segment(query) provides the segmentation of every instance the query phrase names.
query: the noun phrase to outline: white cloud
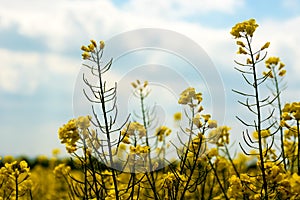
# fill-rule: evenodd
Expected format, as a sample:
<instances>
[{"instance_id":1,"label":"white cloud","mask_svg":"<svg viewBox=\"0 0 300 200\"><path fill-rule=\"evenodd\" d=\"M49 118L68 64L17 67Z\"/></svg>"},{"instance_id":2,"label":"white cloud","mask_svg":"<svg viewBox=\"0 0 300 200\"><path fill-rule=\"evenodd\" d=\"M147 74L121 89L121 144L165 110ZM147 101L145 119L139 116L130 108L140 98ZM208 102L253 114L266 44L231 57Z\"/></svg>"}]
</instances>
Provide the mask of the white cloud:
<instances>
[{"instance_id":1,"label":"white cloud","mask_svg":"<svg viewBox=\"0 0 300 200\"><path fill-rule=\"evenodd\" d=\"M232 13L239 7L243 6L244 1L227 0L226 1L222 0L201 0L203 1L195 0L186 1L178 0L166 0L162 1L144 0L130 0L123 8L128 12L132 12L138 15L142 14L152 18L157 17L171 19L179 19L183 17L200 16L215 11L227 13Z\"/></svg>"},{"instance_id":2,"label":"white cloud","mask_svg":"<svg viewBox=\"0 0 300 200\"><path fill-rule=\"evenodd\" d=\"M80 66L75 60L63 57L61 55L51 54L46 54L31 52L20 52L1 49L0 50L1 67L0 80L0 89L6 92L17 94L32 94L43 82L50 85L54 83L57 84L65 84L60 82L53 82L56 80L49 80L49 77L61 76L70 77L75 77Z\"/></svg>"}]
</instances>

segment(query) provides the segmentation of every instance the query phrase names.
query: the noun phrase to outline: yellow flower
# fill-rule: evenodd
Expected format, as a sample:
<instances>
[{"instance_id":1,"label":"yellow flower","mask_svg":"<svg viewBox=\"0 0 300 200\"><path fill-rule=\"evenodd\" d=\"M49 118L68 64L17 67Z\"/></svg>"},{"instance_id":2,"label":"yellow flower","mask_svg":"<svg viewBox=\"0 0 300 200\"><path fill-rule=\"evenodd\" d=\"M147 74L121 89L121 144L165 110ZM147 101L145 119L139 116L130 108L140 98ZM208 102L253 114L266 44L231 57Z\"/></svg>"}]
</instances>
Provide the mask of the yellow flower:
<instances>
[{"instance_id":1,"label":"yellow flower","mask_svg":"<svg viewBox=\"0 0 300 200\"><path fill-rule=\"evenodd\" d=\"M174 117L174 121L180 121L182 118L182 113L180 112L176 112L173 117Z\"/></svg>"},{"instance_id":2,"label":"yellow flower","mask_svg":"<svg viewBox=\"0 0 300 200\"><path fill-rule=\"evenodd\" d=\"M92 46L97 47L97 44L95 40L91 39L90 42L94 45Z\"/></svg>"},{"instance_id":3,"label":"yellow flower","mask_svg":"<svg viewBox=\"0 0 300 200\"><path fill-rule=\"evenodd\" d=\"M92 43L88 45L88 47L90 51L90 52L94 52L95 48L96 47L92 44L94 43Z\"/></svg>"},{"instance_id":4,"label":"yellow flower","mask_svg":"<svg viewBox=\"0 0 300 200\"><path fill-rule=\"evenodd\" d=\"M204 114L206 115L201 115L205 121L206 122L210 119L211 115L209 114Z\"/></svg>"},{"instance_id":5,"label":"yellow flower","mask_svg":"<svg viewBox=\"0 0 300 200\"><path fill-rule=\"evenodd\" d=\"M271 42L268 42L264 44L261 48L261 50L263 50L269 47L270 43Z\"/></svg>"},{"instance_id":6,"label":"yellow flower","mask_svg":"<svg viewBox=\"0 0 300 200\"><path fill-rule=\"evenodd\" d=\"M139 135L140 139L141 138L145 136L146 136L146 130L144 126L138 122L132 122L128 124L127 125L121 132L122 135L125 135L129 137L130 136ZM124 143L127 143L127 141L124 141ZM123 138L126 140L128 139Z\"/></svg>"},{"instance_id":7,"label":"yellow flower","mask_svg":"<svg viewBox=\"0 0 300 200\"><path fill-rule=\"evenodd\" d=\"M247 52L243 49L245 48L239 47L239 49L237 53L238 54L247 54Z\"/></svg>"},{"instance_id":8,"label":"yellow flower","mask_svg":"<svg viewBox=\"0 0 300 200\"><path fill-rule=\"evenodd\" d=\"M76 121L76 125L81 129L83 130L88 128L90 125L91 116L80 116Z\"/></svg>"},{"instance_id":9,"label":"yellow flower","mask_svg":"<svg viewBox=\"0 0 300 200\"><path fill-rule=\"evenodd\" d=\"M103 42L101 39L100 44L100 49L103 49L105 46L104 40Z\"/></svg>"},{"instance_id":10,"label":"yellow flower","mask_svg":"<svg viewBox=\"0 0 300 200\"><path fill-rule=\"evenodd\" d=\"M215 120L208 120L208 128L216 128L217 126L217 121Z\"/></svg>"},{"instance_id":11,"label":"yellow flower","mask_svg":"<svg viewBox=\"0 0 300 200\"><path fill-rule=\"evenodd\" d=\"M89 48L83 45L82 47L81 45L81 50L86 51L84 52L89 52L91 50Z\"/></svg>"},{"instance_id":12,"label":"yellow flower","mask_svg":"<svg viewBox=\"0 0 300 200\"><path fill-rule=\"evenodd\" d=\"M261 132L260 133L262 138L264 138L270 136L270 132L271 134L270 130L261 130ZM253 137L256 139L258 139L258 131L254 131L253 133Z\"/></svg>"},{"instance_id":13,"label":"yellow flower","mask_svg":"<svg viewBox=\"0 0 300 200\"><path fill-rule=\"evenodd\" d=\"M52 150L52 155L55 156L59 155L60 153L60 149L56 148Z\"/></svg>"},{"instance_id":14,"label":"yellow flower","mask_svg":"<svg viewBox=\"0 0 300 200\"><path fill-rule=\"evenodd\" d=\"M286 70L282 69L284 70L279 71L279 76L284 76L286 74Z\"/></svg>"},{"instance_id":15,"label":"yellow flower","mask_svg":"<svg viewBox=\"0 0 300 200\"><path fill-rule=\"evenodd\" d=\"M280 70L286 65L284 63L280 62L280 66L279 66L278 70Z\"/></svg>"},{"instance_id":16,"label":"yellow flower","mask_svg":"<svg viewBox=\"0 0 300 200\"><path fill-rule=\"evenodd\" d=\"M216 148L212 148L212 150L211 148L207 154L207 156L209 159L215 156L218 156L218 149Z\"/></svg>"},{"instance_id":17,"label":"yellow flower","mask_svg":"<svg viewBox=\"0 0 300 200\"><path fill-rule=\"evenodd\" d=\"M237 41L236 44L242 47L245 47L245 44L241 41Z\"/></svg>"},{"instance_id":18,"label":"yellow flower","mask_svg":"<svg viewBox=\"0 0 300 200\"><path fill-rule=\"evenodd\" d=\"M183 104L183 105L191 102L193 97L195 94L195 88L190 87L186 89L180 94L180 97L178 101L179 104Z\"/></svg>"},{"instance_id":19,"label":"yellow flower","mask_svg":"<svg viewBox=\"0 0 300 200\"><path fill-rule=\"evenodd\" d=\"M82 54L82 58L85 60L90 58L92 56L87 52L83 52Z\"/></svg>"},{"instance_id":20,"label":"yellow flower","mask_svg":"<svg viewBox=\"0 0 300 200\"><path fill-rule=\"evenodd\" d=\"M266 65L276 65L274 66L278 65L279 61L280 61L279 57L269 57L265 62Z\"/></svg>"},{"instance_id":21,"label":"yellow flower","mask_svg":"<svg viewBox=\"0 0 300 200\"><path fill-rule=\"evenodd\" d=\"M248 57L246 63L248 64L252 64L251 58L250 60Z\"/></svg>"},{"instance_id":22,"label":"yellow flower","mask_svg":"<svg viewBox=\"0 0 300 200\"><path fill-rule=\"evenodd\" d=\"M255 19L251 19L240 23L237 23L232 29L230 33L232 35L236 38L238 38L243 37L247 35L251 37L253 36L253 34L258 26L256 23Z\"/></svg>"}]
</instances>

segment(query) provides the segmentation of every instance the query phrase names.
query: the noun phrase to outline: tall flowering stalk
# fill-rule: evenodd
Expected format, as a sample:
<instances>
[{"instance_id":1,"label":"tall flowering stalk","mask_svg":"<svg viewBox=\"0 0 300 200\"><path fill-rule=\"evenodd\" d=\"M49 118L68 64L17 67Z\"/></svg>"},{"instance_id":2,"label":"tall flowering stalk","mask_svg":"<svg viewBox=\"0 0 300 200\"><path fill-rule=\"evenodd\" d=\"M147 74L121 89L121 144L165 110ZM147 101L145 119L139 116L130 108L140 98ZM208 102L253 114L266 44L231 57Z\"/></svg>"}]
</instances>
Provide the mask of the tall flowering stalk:
<instances>
[{"instance_id":1,"label":"tall flowering stalk","mask_svg":"<svg viewBox=\"0 0 300 200\"><path fill-rule=\"evenodd\" d=\"M267 77L271 80L275 88L275 90L270 88L273 94L277 99L277 105L275 105L278 109L279 117L277 117L281 120L282 113L281 96L281 92L285 89L283 85L281 83L286 73L285 67L285 63L281 62L279 57L270 57L265 61L265 65L267 69L267 71L263 72L263 75ZM284 137L283 128L279 123L278 129L279 127L280 135L281 147L280 152L281 150L282 160L284 165L284 169L287 170L287 166L286 159L284 144Z\"/></svg>"},{"instance_id":2,"label":"tall flowering stalk","mask_svg":"<svg viewBox=\"0 0 300 200\"><path fill-rule=\"evenodd\" d=\"M261 98L260 90L261 86L266 80L267 76L259 77L258 73L257 64L263 61L267 54L268 53L263 51L268 48L270 44L269 42L265 43L259 50L255 51L252 46L253 35L258 25L254 19L250 19L250 20L239 23L234 26L231 31L231 35L235 37L235 39L243 39L236 42L239 48L237 54L241 54L246 56L246 62L242 63L237 61L234 61L241 67L236 69L243 74L242 75L247 84L251 86L254 93L246 93L234 90L233 91L247 98L245 102L238 101L256 116L254 123L248 123L238 117L236 118L240 121L248 128L254 128L255 130L256 136L253 141L247 130L246 134L243 133L244 140L250 148L258 149L258 154L259 160L258 165L261 170L262 182L262 186L261 195L263 199L268 199L268 183L266 173L266 164L267 155L271 150L273 143L273 134L270 133L270 129L275 125L272 121L270 126L270 120L274 112L274 108L269 116L263 116L263 108L271 104L276 98L269 100L269 97ZM267 138L272 136L272 140L270 144L267 143ZM263 125L267 122L269 123L267 127L263 129ZM243 151L247 154L243 147L240 145ZM252 76L252 80L246 76ZM251 103L251 99L255 99L253 103ZM258 147L255 146L256 143Z\"/></svg>"}]
</instances>

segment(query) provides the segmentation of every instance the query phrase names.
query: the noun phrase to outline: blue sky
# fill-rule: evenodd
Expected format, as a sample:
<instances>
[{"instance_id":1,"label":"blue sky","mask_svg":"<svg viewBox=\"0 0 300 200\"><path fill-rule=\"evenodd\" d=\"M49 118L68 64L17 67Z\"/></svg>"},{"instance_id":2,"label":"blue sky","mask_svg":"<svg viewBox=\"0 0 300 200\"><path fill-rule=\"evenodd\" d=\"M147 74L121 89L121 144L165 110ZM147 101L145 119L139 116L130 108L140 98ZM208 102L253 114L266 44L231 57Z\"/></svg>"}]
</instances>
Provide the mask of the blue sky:
<instances>
[{"instance_id":1,"label":"blue sky","mask_svg":"<svg viewBox=\"0 0 300 200\"><path fill-rule=\"evenodd\" d=\"M296 0L268 0L264 1L228 0L192 0L188 1L176 0L155 1L147 0L110 1L106 0L74 0L52 1L48 0L38 1L33 0L21 1L1 1L0 14L0 133L1 138L0 155L10 154L15 155L25 154L34 156L42 154L50 155L53 148L65 149L59 142L57 135L57 129L73 117L73 95L74 87L81 65L80 46L89 42L92 38L96 40L108 40L114 36L127 31L144 28L162 28L177 32L193 40L205 50L219 72L225 88L226 102L226 112L225 123L233 128L231 133L238 139L242 128L234 117L239 112L243 112L243 108L238 107L236 103L239 97L231 92L232 88L242 88L240 74L233 70L236 49L235 42L229 34L231 27L236 23L251 18L255 18L260 26L257 31L255 41L258 47L267 41L271 42L269 56L279 56L286 65L288 73L286 79L289 88L283 93L283 101L299 101L300 96L299 81L299 66L297 59L300 55L300 3Z\"/></svg>"}]
</instances>

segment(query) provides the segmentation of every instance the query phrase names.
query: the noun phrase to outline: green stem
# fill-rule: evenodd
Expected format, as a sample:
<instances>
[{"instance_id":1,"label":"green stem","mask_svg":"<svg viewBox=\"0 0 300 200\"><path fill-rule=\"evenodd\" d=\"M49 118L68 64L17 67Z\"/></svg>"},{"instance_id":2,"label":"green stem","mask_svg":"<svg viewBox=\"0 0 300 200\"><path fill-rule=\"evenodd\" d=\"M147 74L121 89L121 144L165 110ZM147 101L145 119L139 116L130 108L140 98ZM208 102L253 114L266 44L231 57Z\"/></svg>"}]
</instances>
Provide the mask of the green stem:
<instances>
[{"instance_id":1,"label":"green stem","mask_svg":"<svg viewBox=\"0 0 300 200\"><path fill-rule=\"evenodd\" d=\"M141 108L143 120L143 124L146 130L146 144L149 148L148 157L149 163L149 167L151 180L149 180L150 185L152 190L154 194L154 199L157 200L158 200L156 189L155 178L154 179L154 174L152 170L153 166L152 167L151 155L151 151L149 143L148 128L148 123L146 117L146 112L144 104L144 100L145 98L142 93L142 91L140 91Z\"/></svg>"},{"instance_id":2,"label":"green stem","mask_svg":"<svg viewBox=\"0 0 300 200\"><path fill-rule=\"evenodd\" d=\"M297 156L298 158L297 159L298 175L300 175L300 134L299 125L299 121L297 118L297 130L298 144L298 150L297 154L298 152Z\"/></svg>"},{"instance_id":3,"label":"green stem","mask_svg":"<svg viewBox=\"0 0 300 200\"><path fill-rule=\"evenodd\" d=\"M220 187L222 192L223 193L226 200L230 200L229 199L227 196L226 192L223 187L220 180L215 168L214 167L212 163L209 158L207 158L212 169L214 173Z\"/></svg>"},{"instance_id":4,"label":"green stem","mask_svg":"<svg viewBox=\"0 0 300 200\"><path fill-rule=\"evenodd\" d=\"M15 182L16 196L16 200L18 200L18 195L19 197L18 190L18 177L15 178Z\"/></svg>"},{"instance_id":5,"label":"green stem","mask_svg":"<svg viewBox=\"0 0 300 200\"><path fill-rule=\"evenodd\" d=\"M278 104L279 114L280 118L279 118L281 121L282 112L280 96L279 84L277 78L274 67L272 67L272 69L274 77L275 84L276 90L277 100ZM280 126L279 129L280 127L280 131L281 147L283 161L285 171L286 169L286 160L284 146L284 140L283 127Z\"/></svg>"},{"instance_id":6,"label":"green stem","mask_svg":"<svg viewBox=\"0 0 300 200\"><path fill-rule=\"evenodd\" d=\"M244 37L246 38L250 53L252 64L253 75L254 83L253 85L255 90L255 96L257 112L257 128L258 136L259 154L263 181L263 189L265 193L265 200L268 200L268 190L267 192L268 187L266 178L264 162L263 153L263 149L262 142L263 144L261 133L261 110L259 98L259 93L257 79L256 69L254 57L249 39L247 35Z\"/></svg>"},{"instance_id":7,"label":"green stem","mask_svg":"<svg viewBox=\"0 0 300 200\"><path fill-rule=\"evenodd\" d=\"M99 57L99 52L95 54L97 55L96 61L98 69L99 83L101 103L101 107L103 115L105 126L106 135L108 144L109 157L111 166L113 180L115 192L116 199L118 200L119 198L119 192L118 187L117 180L113 158L112 157L112 148L111 143L109 126L107 114L106 110L105 97L105 92L103 87L101 70L100 61L102 55L101 53Z\"/></svg>"}]
</instances>

